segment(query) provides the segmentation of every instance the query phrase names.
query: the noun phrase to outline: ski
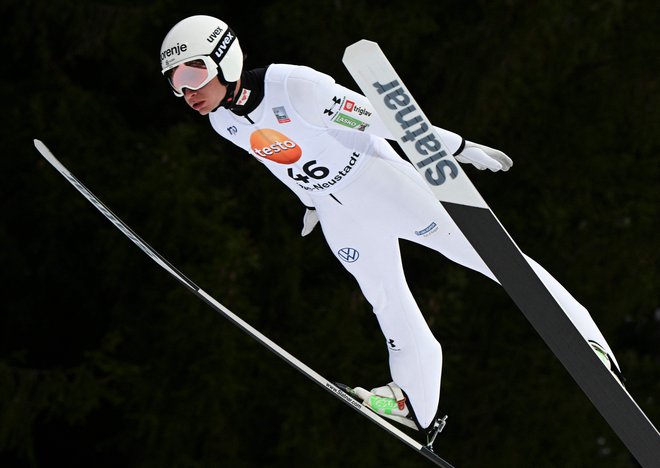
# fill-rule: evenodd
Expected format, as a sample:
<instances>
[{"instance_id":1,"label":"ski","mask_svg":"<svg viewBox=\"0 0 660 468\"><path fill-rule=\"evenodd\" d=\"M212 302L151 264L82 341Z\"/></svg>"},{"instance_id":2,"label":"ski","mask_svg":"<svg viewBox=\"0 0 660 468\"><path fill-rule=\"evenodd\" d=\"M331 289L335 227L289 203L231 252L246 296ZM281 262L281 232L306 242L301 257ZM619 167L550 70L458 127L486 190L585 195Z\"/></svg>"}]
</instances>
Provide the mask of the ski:
<instances>
[{"instance_id":1,"label":"ski","mask_svg":"<svg viewBox=\"0 0 660 468\"><path fill-rule=\"evenodd\" d=\"M45 159L66 179L95 207L127 237L149 257L190 291L233 324L287 363L340 400L367 418L387 432L412 448L440 467L447 468L454 468L452 465L433 452L432 443L424 445L414 439L357 401L337 385L321 375L296 358L227 308L199 287L144 241L126 224L113 213L60 162L40 140L35 139L34 144L36 148Z\"/></svg>"},{"instance_id":2,"label":"ski","mask_svg":"<svg viewBox=\"0 0 660 468\"><path fill-rule=\"evenodd\" d=\"M660 459L660 434L626 390L603 364L526 261L521 252L449 151L378 45L372 41L362 40L347 47L343 59L345 66L397 140L412 163L425 179L441 203L504 288L532 325L639 463L645 468L659 467Z\"/></svg>"}]
</instances>

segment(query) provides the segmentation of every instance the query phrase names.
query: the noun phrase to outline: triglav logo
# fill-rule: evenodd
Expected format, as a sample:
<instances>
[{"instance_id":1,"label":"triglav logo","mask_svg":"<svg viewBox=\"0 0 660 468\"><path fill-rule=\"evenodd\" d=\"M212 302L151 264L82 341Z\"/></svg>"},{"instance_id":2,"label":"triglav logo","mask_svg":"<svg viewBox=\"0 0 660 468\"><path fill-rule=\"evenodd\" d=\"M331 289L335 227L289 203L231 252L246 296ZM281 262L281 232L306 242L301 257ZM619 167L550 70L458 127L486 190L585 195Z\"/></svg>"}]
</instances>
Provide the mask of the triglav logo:
<instances>
[{"instance_id":1,"label":"triglav logo","mask_svg":"<svg viewBox=\"0 0 660 468\"><path fill-rule=\"evenodd\" d=\"M344 261L348 263L352 263L358 260L359 256L359 252L355 249L346 247L348 248L343 248L338 251L338 256Z\"/></svg>"},{"instance_id":2,"label":"triglav logo","mask_svg":"<svg viewBox=\"0 0 660 468\"><path fill-rule=\"evenodd\" d=\"M355 102L350 100L346 99L343 109L350 113L356 113L360 115L361 116L366 116L368 117L372 115L372 112L362 107L358 106L355 105Z\"/></svg>"},{"instance_id":3,"label":"triglav logo","mask_svg":"<svg viewBox=\"0 0 660 468\"><path fill-rule=\"evenodd\" d=\"M292 164L298 161L302 155L302 150L298 145L283 134L275 130L269 129L260 129L252 133L250 137L250 145L255 155L282 164Z\"/></svg>"}]
</instances>

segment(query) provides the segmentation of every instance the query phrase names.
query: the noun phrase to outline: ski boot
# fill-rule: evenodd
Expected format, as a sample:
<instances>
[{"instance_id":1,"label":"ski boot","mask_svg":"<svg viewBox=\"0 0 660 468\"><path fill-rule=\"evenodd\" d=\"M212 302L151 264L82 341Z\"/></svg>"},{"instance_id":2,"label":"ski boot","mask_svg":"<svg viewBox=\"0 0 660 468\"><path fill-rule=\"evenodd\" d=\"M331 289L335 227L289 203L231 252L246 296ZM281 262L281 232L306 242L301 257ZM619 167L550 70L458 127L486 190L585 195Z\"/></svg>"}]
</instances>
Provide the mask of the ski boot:
<instances>
[{"instance_id":1,"label":"ski boot","mask_svg":"<svg viewBox=\"0 0 660 468\"><path fill-rule=\"evenodd\" d=\"M395 421L410 428L417 430L419 429L413 418L411 413L406 403L406 399L400 387L393 382L385 386L375 388L370 391L360 387L356 387L351 390L353 395L372 411L384 417Z\"/></svg>"},{"instance_id":2,"label":"ski boot","mask_svg":"<svg viewBox=\"0 0 660 468\"><path fill-rule=\"evenodd\" d=\"M337 384L340 388L359 401L365 406L380 415L415 430L420 430L415 418L411 407L407 404L407 400L401 388L393 382L385 386L375 388L370 391L360 387L352 388L342 384ZM436 418L428 428L422 430L426 435L427 439L426 448L433 452L433 444L438 434L444 429L448 416L442 418Z\"/></svg>"}]
</instances>

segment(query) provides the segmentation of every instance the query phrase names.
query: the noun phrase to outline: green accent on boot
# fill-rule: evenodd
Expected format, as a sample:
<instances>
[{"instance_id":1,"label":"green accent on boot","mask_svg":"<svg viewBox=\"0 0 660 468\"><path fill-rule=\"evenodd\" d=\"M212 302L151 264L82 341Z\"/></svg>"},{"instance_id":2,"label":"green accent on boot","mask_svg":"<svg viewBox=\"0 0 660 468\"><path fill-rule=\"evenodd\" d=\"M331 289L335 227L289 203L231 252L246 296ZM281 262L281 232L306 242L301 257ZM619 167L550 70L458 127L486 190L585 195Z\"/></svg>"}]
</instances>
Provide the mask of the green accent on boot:
<instances>
[{"instance_id":1,"label":"green accent on boot","mask_svg":"<svg viewBox=\"0 0 660 468\"><path fill-rule=\"evenodd\" d=\"M592 348L601 361L605 364L608 369L612 368L611 367L611 364L610 359L607 353L601 346L596 343L590 340L590 344Z\"/></svg>"},{"instance_id":2,"label":"green accent on boot","mask_svg":"<svg viewBox=\"0 0 660 468\"><path fill-rule=\"evenodd\" d=\"M378 413L387 414L392 414L392 410L398 409L398 405L396 400L392 398L384 397L375 395L370 396L369 405L371 409Z\"/></svg>"}]
</instances>

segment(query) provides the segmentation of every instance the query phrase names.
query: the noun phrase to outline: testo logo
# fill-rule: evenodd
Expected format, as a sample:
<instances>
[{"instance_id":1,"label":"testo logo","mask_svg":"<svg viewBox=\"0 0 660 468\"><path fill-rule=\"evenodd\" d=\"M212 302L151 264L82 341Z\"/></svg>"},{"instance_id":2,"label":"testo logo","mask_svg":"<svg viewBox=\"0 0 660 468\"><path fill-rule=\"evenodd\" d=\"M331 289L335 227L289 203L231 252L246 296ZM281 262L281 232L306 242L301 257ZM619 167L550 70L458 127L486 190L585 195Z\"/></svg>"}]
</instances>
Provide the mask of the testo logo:
<instances>
[{"instance_id":1,"label":"testo logo","mask_svg":"<svg viewBox=\"0 0 660 468\"><path fill-rule=\"evenodd\" d=\"M258 156L282 164L292 164L298 161L302 154L301 148L294 142L286 136L276 130L268 129L261 129L254 132L250 135L250 145L254 153Z\"/></svg>"}]
</instances>

